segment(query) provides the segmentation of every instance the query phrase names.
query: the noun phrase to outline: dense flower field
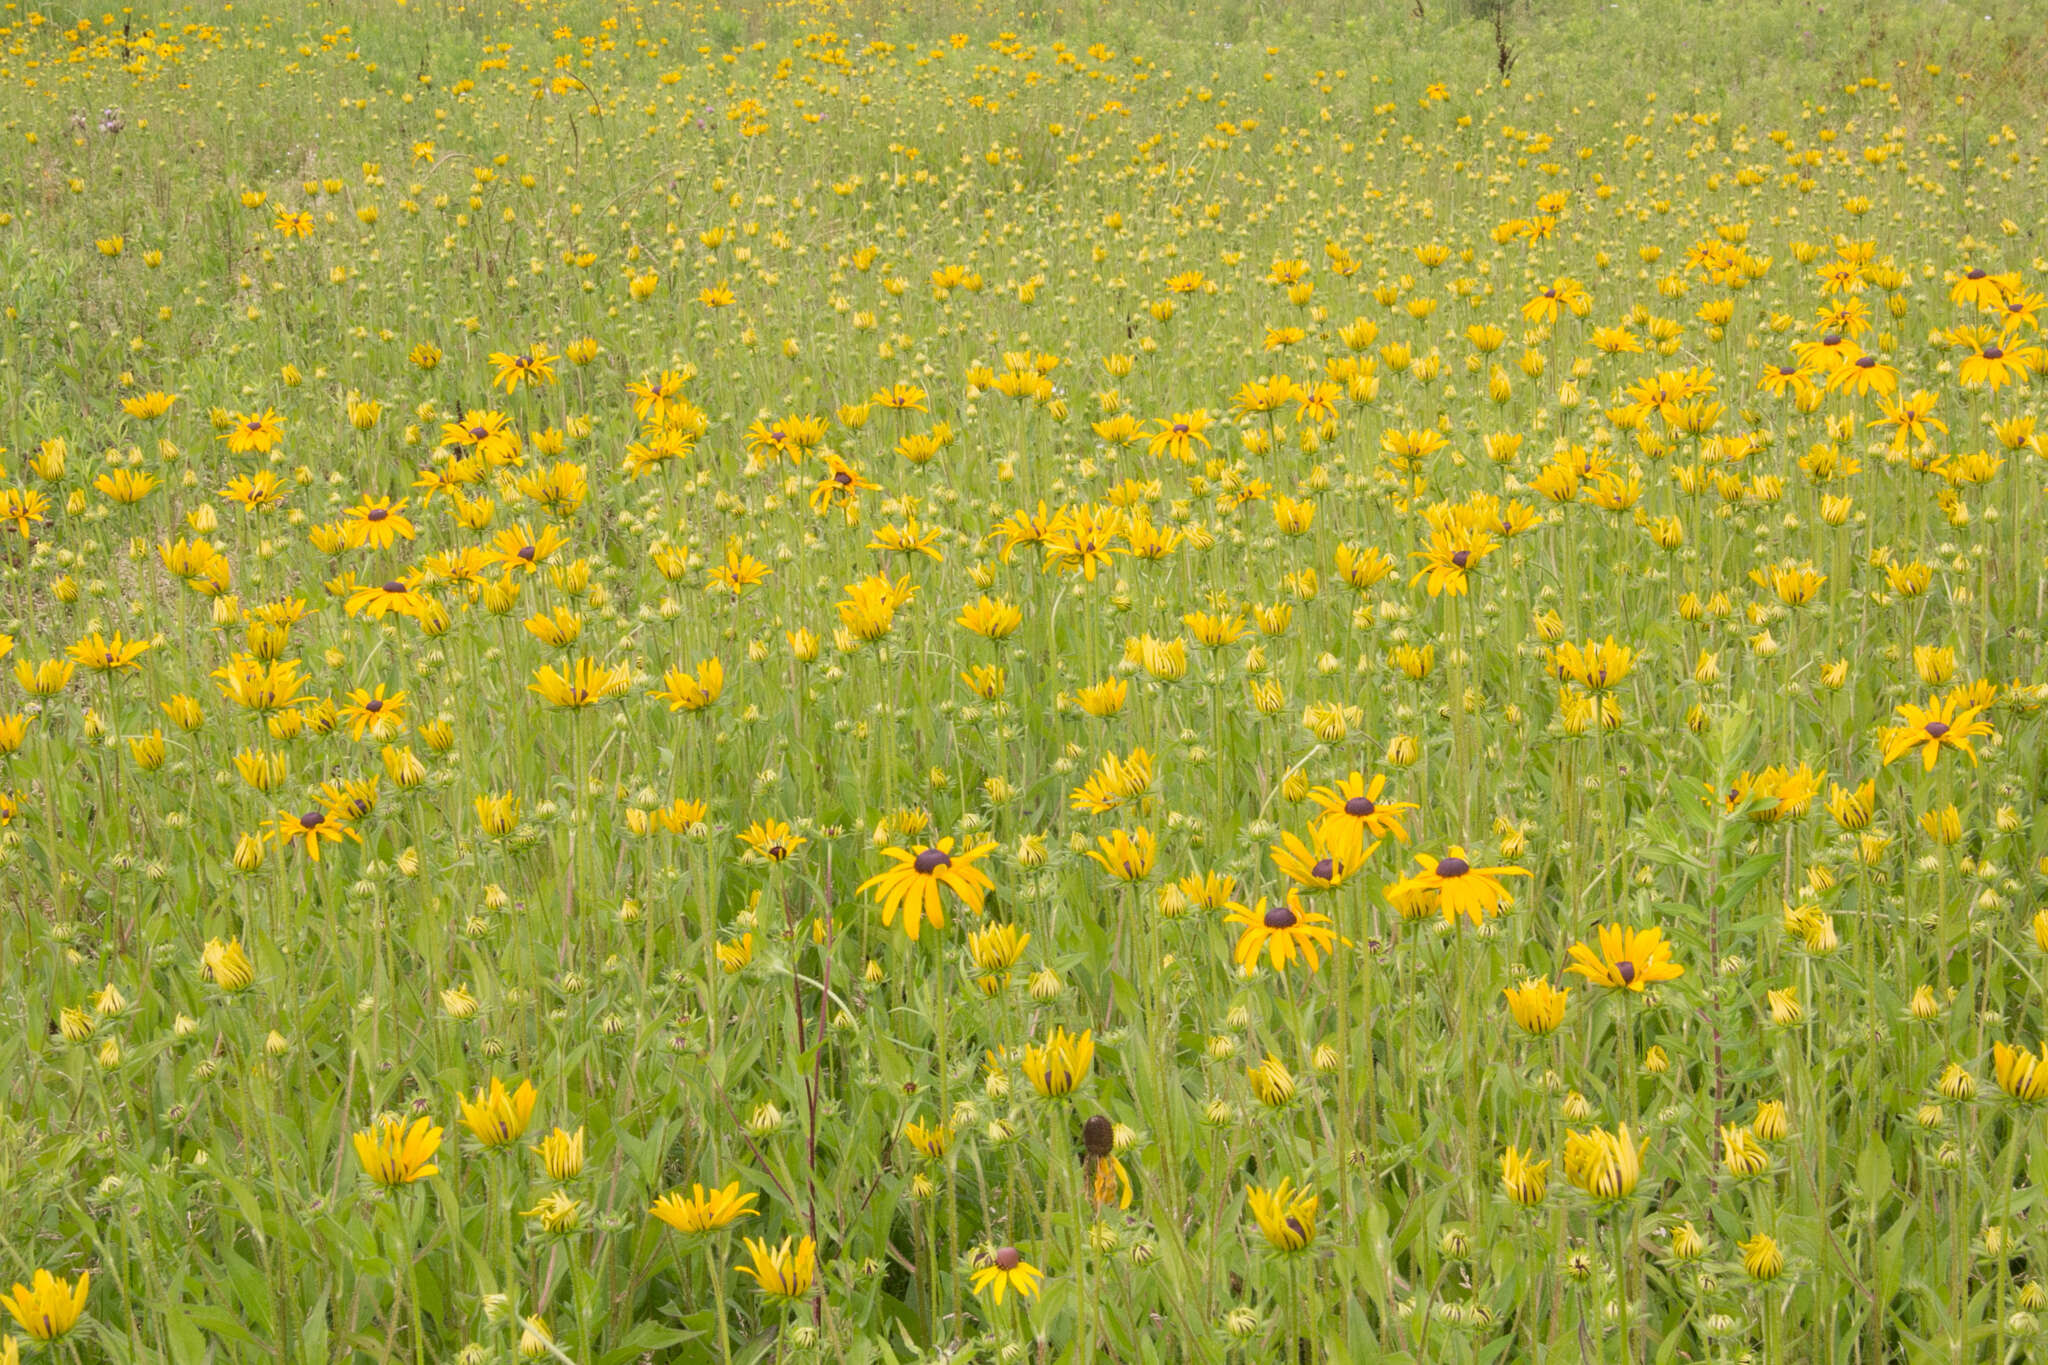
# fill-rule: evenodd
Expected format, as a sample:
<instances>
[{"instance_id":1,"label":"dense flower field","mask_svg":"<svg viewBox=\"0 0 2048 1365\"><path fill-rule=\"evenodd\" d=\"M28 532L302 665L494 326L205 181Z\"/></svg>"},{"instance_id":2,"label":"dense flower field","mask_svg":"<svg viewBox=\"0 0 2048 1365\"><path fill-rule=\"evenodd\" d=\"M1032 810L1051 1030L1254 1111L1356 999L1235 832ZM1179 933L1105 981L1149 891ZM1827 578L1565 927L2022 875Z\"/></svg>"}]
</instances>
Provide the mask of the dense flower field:
<instances>
[{"instance_id":1,"label":"dense flower field","mask_svg":"<svg viewBox=\"0 0 2048 1365\"><path fill-rule=\"evenodd\" d=\"M0 1250L7 1362L426 1361L1999 1361L2042 1350L2048 1097L2043 338L2041 35L2023 7L1894 30L1768 8L1674 52L1665 0L1572 21L1484 3L1473 13L998 12L995 6L255 4L0 15L0 948Z\"/></svg>"}]
</instances>

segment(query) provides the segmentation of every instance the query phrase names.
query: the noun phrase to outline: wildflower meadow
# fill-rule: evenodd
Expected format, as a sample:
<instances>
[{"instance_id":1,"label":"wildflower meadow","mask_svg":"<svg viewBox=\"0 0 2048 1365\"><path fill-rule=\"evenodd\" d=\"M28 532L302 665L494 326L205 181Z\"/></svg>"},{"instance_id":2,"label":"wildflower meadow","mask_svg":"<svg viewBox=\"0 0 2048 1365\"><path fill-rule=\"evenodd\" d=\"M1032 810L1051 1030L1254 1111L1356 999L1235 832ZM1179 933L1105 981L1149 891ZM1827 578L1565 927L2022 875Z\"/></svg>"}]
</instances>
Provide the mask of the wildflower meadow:
<instances>
[{"instance_id":1,"label":"wildflower meadow","mask_svg":"<svg viewBox=\"0 0 2048 1365\"><path fill-rule=\"evenodd\" d=\"M2048 657L2047 35L2038 5L1373 3L1011 4L1004 0L207 0L116 9L3 1L0 34L0 1279L0 1365L731 1365L735 1362L2015 1363L2048 1354Z\"/></svg>"}]
</instances>

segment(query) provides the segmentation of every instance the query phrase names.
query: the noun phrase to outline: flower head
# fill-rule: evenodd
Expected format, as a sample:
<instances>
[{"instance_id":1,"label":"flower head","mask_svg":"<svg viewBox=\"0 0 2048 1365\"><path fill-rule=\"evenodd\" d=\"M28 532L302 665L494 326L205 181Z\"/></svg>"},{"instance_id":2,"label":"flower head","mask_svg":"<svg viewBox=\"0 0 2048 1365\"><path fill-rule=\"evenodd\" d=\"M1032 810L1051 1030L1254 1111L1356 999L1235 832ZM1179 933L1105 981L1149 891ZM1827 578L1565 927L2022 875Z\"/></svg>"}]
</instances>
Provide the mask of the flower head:
<instances>
[{"instance_id":1,"label":"flower head","mask_svg":"<svg viewBox=\"0 0 2048 1365\"><path fill-rule=\"evenodd\" d=\"M1289 1179L1283 1178L1278 1185L1270 1189L1254 1186L1247 1191L1247 1203L1264 1236L1273 1248L1284 1253L1300 1252L1312 1243L1316 1234L1315 1215L1319 1205L1319 1196L1294 1186Z\"/></svg>"},{"instance_id":2,"label":"flower head","mask_svg":"<svg viewBox=\"0 0 2048 1365\"><path fill-rule=\"evenodd\" d=\"M980 914L994 882L975 864L998 846L993 840L955 852L955 839L946 836L934 844L910 849L892 847L881 850L895 865L861 883L859 892L872 894L880 907L884 926L892 924L899 910L903 915L903 931L915 942L927 920L936 928L944 928L945 914L941 888L948 890L974 913Z\"/></svg>"},{"instance_id":3,"label":"flower head","mask_svg":"<svg viewBox=\"0 0 2048 1365\"><path fill-rule=\"evenodd\" d=\"M698 1234L718 1230L743 1217L757 1216L752 1204L759 1196L753 1192L741 1193L739 1182L735 1181L725 1187L709 1191L701 1184L694 1184L688 1197L674 1191L660 1196L649 1209L651 1215L683 1234Z\"/></svg>"},{"instance_id":4,"label":"flower head","mask_svg":"<svg viewBox=\"0 0 2048 1365\"><path fill-rule=\"evenodd\" d=\"M751 1266L737 1266L738 1271L754 1278L761 1293L770 1298L798 1299L809 1292L815 1274L815 1241L807 1236L793 1246L791 1239L785 1238L779 1247L770 1248L766 1242L747 1237L745 1244L752 1262Z\"/></svg>"},{"instance_id":5,"label":"flower head","mask_svg":"<svg viewBox=\"0 0 2048 1365\"><path fill-rule=\"evenodd\" d=\"M408 1127L399 1118L386 1116L372 1126L353 1135L353 1145L366 1174L377 1184L389 1188L411 1183L437 1173L438 1168L431 1162L441 1143L443 1129L421 1116Z\"/></svg>"},{"instance_id":6,"label":"flower head","mask_svg":"<svg viewBox=\"0 0 2048 1365\"><path fill-rule=\"evenodd\" d=\"M502 1080L493 1077L487 1086L480 1086L474 1100L459 1100L463 1125L488 1149L506 1146L522 1136L529 1124L538 1094L529 1080L522 1080L516 1090L508 1091Z\"/></svg>"},{"instance_id":7,"label":"flower head","mask_svg":"<svg viewBox=\"0 0 2048 1365\"><path fill-rule=\"evenodd\" d=\"M1027 1045L1022 1051L1020 1065L1036 1091L1043 1096L1054 1098L1070 1095L1087 1076L1092 1064L1094 1049L1091 1029L1074 1036L1063 1028L1054 1027L1043 1044Z\"/></svg>"},{"instance_id":8,"label":"flower head","mask_svg":"<svg viewBox=\"0 0 2048 1365\"><path fill-rule=\"evenodd\" d=\"M1641 993L1650 985L1679 977L1685 970L1672 961L1672 949L1660 928L1634 929L1617 923L1598 928L1598 953L1581 941L1569 949L1572 961L1568 969L1594 984Z\"/></svg>"},{"instance_id":9,"label":"flower head","mask_svg":"<svg viewBox=\"0 0 2048 1365\"><path fill-rule=\"evenodd\" d=\"M1415 857L1422 871L1386 888L1385 895L1406 917L1437 909L1452 924L1462 915L1477 927L1512 904L1512 896L1500 879L1507 876L1530 876L1527 870L1510 866L1473 868L1463 847L1452 845L1441 859L1420 853Z\"/></svg>"},{"instance_id":10,"label":"flower head","mask_svg":"<svg viewBox=\"0 0 2048 1365\"><path fill-rule=\"evenodd\" d=\"M40 1268L32 1276L32 1287L15 1282L11 1293L0 1298L16 1321L34 1340L48 1343L59 1339L71 1330L84 1310L90 1283L90 1272L81 1273L74 1286Z\"/></svg>"},{"instance_id":11,"label":"flower head","mask_svg":"<svg viewBox=\"0 0 2048 1365\"><path fill-rule=\"evenodd\" d=\"M1260 898L1252 909L1234 904L1224 922L1243 926L1233 952L1234 960L1246 976L1255 972L1261 954L1269 956L1273 970L1283 973L1298 955L1312 974L1320 968L1320 954L1332 952L1336 936L1329 917L1305 909L1297 889L1289 889L1284 903L1270 906L1265 898Z\"/></svg>"},{"instance_id":12,"label":"flower head","mask_svg":"<svg viewBox=\"0 0 2048 1365\"><path fill-rule=\"evenodd\" d=\"M988 1293L993 1305L1000 1306L1007 1291L1014 1289L1021 1298L1035 1298L1040 1291L1044 1273L1024 1260L1015 1247L1002 1247L978 1262L972 1277L972 1287L975 1294Z\"/></svg>"}]
</instances>

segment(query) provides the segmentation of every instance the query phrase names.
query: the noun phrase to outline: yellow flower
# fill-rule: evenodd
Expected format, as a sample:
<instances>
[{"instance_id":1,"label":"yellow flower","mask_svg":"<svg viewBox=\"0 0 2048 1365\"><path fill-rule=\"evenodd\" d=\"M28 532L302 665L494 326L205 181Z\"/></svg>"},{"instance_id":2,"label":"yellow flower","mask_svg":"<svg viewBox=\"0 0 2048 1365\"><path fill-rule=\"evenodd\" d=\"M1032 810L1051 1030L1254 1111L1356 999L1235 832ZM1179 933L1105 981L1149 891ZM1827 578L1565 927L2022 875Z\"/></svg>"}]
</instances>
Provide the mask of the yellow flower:
<instances>
[{"instance_id":1,"label":"yellow flower","mask_svg":"<svg viewBox=\"0 0 2048 1365\"><path fill-rule=\"evenodd\" d=\"M2001 1089L2014 1099L2030 1103L2048 1098L2048 1043L2042 1044L2038 1053L2001 1043L1993 1044L1994 1075Z\"/></svg>"},{"instance_id":2,"label":"yellow flower","mask_svg":"<svg viewBox=\"0 0 2048 1365\"><path fill-rule=\"evenodd\" d=\"M33 1288L15 1282L11 1294L0 1297L18 1324L35 1340L48 1343L61 1338L73 1328L84 1309L90 1284L90 1272L82 1272L74 1286L39 1268L32 1274Z\"/></svg>"},{"instance_id":3,"label":"yellow flower","mask_svg":"<svg viewBox=\"0 0 2048 1365\"><path fill-rule=\"evenodd\" d=\"M938 1122L927 1125L920 1120L911 1120L905 1124L904 1133L914 1149L925 1157L936 1160L943 1157L952 1144L954 1133L949 1125Z\"/></svg>"},{"instance_id":4,"label":"yellow flower","mask_svg":"<svg viewBox=\"0 0 2048 1365\"><path fill-rule=\"evenodd\" d=\"M1522 982L1519 987L1503 989L1515 1022L1526 1032L1535 1036L1545 1036L1556 1030L1562 1023L1570 990L1554 987L1546 978L1532 978Z\"/></svg>"},{"instance_id":5,"label":"yellow flower","mask_svg":"<svg viewBox=\"0 0 2048 1365\"><path fill-rule=\"evenodd\" d=\"M1884 762L1886 766L1918 748L1926 771L1933 771L1944 747L1954 748L1976 763L1978 759L1970 740L1994 735L1992 725L1978 718L1983 710L1982 706L1965 706L1960 695L1952 693L1935 699L1925 708L1910 703L1899 706L1895 712L1903 723L1885 730L1883 745Z\"/></svg>"},{"instance_id":6,"label":"yellow flower","mask_svg":"<svg viewBox=\"0 0 2048 1365\"><path fill-rule=\"evenodd\" d=\"M1610 1200L1625 1198L1633 1192L1641 1176L1641 1164L1648 1142L1647 1136L1637 1143L1624 1123L1613 1132L1596 1128L1585 1132L1569 1131L1563 1155L1564 1171L1575 1186L1597 1199Z\"/></svg>"},{"instance_id":7,"label":"yellow flower","mask_svg":"<svg viewBox=\"0 0 2048 1365\"><path fill-rule=\"evenodd\" d=\"M974 864L998 846L992 840L955 853L955 840L947 836L934 845L908 849L893 847L882 849L883 856L894 860L895 866L864 881L857 890L862 894L872 892L880 907L884 926L892 924L899 909L904 915L903 929L911 940L916 942L926 919L936 928L944 928L945 918L941 887L949 890L974 913L980 914L993 881Z\"/></svg>"},{"instance_id":8,"label":"yellow flower","mask_svg":"<svg viewBox=\"0 0 2048 1365\"><path fill-rule=\"evenodd\" d=\"M1022 1052L1019 1064L1036 1091L1045 1097L1061 1097L1071 1094L1087 1076L1092 1064L1094 1049L1091 1029L1074 1036L1061 1027L1054 1027L1043 1045L1027 1045Z\"/></svg>"},{"instance_id":9,"label":"yellow flower","mask_svg":"<svg viewBox=\"0 0 2048 1365\"><path fill-rule=\"evenodd\" d=\"M1685 970L1672 961L1672 949L1659 928L1633 929L1617 923L1598 928L1598 954L1582 942L1573 944L1569 950L1572 962L1568 968L1594 984L1641 993L1650 985L1679 977Z\"/></svg>"},{"instance_id":10,"label":"yellow flower","mask_svg":"<svg viewBox=\"0 0 2048 1365\"><path fill-rule=\"evenodd\" d=\"M785 1238L780 1246L772 1249L763 1241L747 1238L745 1243L753 1265L736 1267L740 1273L752 1276L763 1296L790 1299L801 1298L810 1290L815 1270L815 1241L806 1235L792 1250L791 1239Z\"/></svg>"},{"instance_id":11,"label":"yellow flower","mask_svg":"<svg viewBox=\"0 0 2048 1365\"><path fill-rule=\"evenodd\" d=\"M1292 1100L1296 1092L1295 1081L1282 1062L1270 1052L1258 1066L1247 1068L1246 1076L1255 1096L1268 1108L1280 1108Z\"/></svg>"},{"instance_id":12,"label":"yellow flower","mask_svg":"<svg viewBox=\"0 0 2048 1365\"><path fill-rule=\"evenodd\" d=\"M1534 1162L1534 1150L1524 1153L1509 1145L1503 1153L1501 1183L1509 1199L1517 1205L1531 1207L1543 1203L1547 1192L1547 1177L1550 1161Z\"/></svg>"},{"instance_id":13,"label":"yellow flower","mask_svg":"<svg viewBox=\"0 0 2048 1365\"><path fill-rule=\"evenodd\" d=\"M441 1143L443 1130L426 1117L420 1117L408 1128L399 1118L387 1116L368 1129L353 1134L354 1148L366 1173L376 1184L389 1188L411 1183L437 1173L438 1168L431 1162Z\"/></svg>"},{"instance_id":14,"label":"yellow flower","mask_svg":"<svg viewBox=\"0 0 2048 1365\"><path fill-rule=\"evenodd\" d=\"M502 1080L493 1077L487 1086L480 1086L474 1100L459 1100L463 1125L488 1149L506 1146L523 1135L529 1123L537 1098L537 1092L530 1081L522 1080L516 1091L508 1092Z\"/></svg>"},{"instance_id":15,"label":"yellow flower","mask_svg":"<svg viewBox=\"0 0 2048 1365\"><path fill-rule=\"evenodd\" d=\"M611 700L622 694L631 684L631 670L625 666L607 667L583 656L559 674L552 665L541 667L534 675L535 681L529 688L554 706L567 709L582 709Z\"/></svg>"},{"instance_id":16,"label":"yellow flower","mask_svg":"<svg viewBox=\"0 0 2048 1365\"><path fill-rule=\"evenodd\" d=\"M563 1191L557 1190L544 1195L535 1207L521 1212L522 1216L538 1219L544 1231L550 1233L572 1232L580 1225L583 1211L582 1203Z\"/></svg>"},{"instance_id":17,"label":"yellow flower","mask_svg":"<svg viewBox=\"0 0 2048 1365\"><path fill-rule=\"evenodd\" d=\"M1739 1179L1760 1174L1769 1168L1770 1158L1748 1126L1725 1124L1720 1127L1720 1135L1723 1145L1723 1164L1729 1174Z\"/></svg>"},{"instance_id":18,"label":"yellow flower","mask_svg":"<svg viewBox=\"0 0 2048 1365\"><path fill-rule=\"evenodd\" d=\"M47 660L31 665L27 659L21 659L15 666L14 675L21 688L30 695L43 698L53 697L65 689L78 666L73 661Z\"/></svg>"},{"instance_id":19,"label":"yellow flower","mask_svg":"<svg viewBox=\"0 0 2048 1365\"><path fill-rule=\"evenodd\" d=\"M1255 972L1261 953L1268 954L1274 971L1283 973L1298 954L1311 973L1320 969L1320 954L1332 952L1336 937L1330 917L1306 910L1296 889L1290 887L1284 904L1271 906L1261 897L1252 909L1233 904L1225 922L1243 926L1232 956L1245 975Z\"/></svg>"},{"instance_id":20,"label":"yellow flower","mask_svg":"<svg viewBox=\"0 0 2048 1365\"><path fill-rule=\"evenodd\" d=\"M237 937L224 944L218 939L209 940L203 950L201 973L203 979L210 980L223 991L232 994L247 988L253 982L254 968Z\"/></svg>"},{"instance_id":21,"label":"yellow flower","mask_svg":"<svg viewBox=\"0 0 2048 1365\"><path fill-rule=\"evenodd\" d=\"M1044 1273L1023 1260L1021 1254L1013 1247L998 1248L972 1275L972 1288L976 1294L988 1292L993 1305L1000 1306L1007 1290L1013 1289L1022 1298L1034 1298L1039 1294Z\"/></svg>"},{"instance_id":22,"label":"yellow flower","mask_svg":"<svg viewBox=\"0 0 2048 1365\"><path fill-rule=\"evenodd\" d=\"M735 1181L726 1187L709 1191L701 1184L693 1184L689 1197L673 1192L659 1197L649 1209L651 1215L684 1234L697 1234L718 1230L743 1217L756 1216L756 1210L750 1206L759 1197L755 1192L741 1193L739 1182Z\"/></svg>"},{"instance_id":23,"label":"yellow flower","mask_svg":"<svg viewBox=\"0 0 2048 1365\"><path fill-rule=\"evenodd\" d=\"M561 1182L573 1180L581 1173L585 1158L585 1130L580 1126L572 1135L558 1127L530 1149L540 1157L542 1165L549 1178Z\"/></svg>"},{"instance_id":24,"label":"yellow flower","mask_svg":"<svg viewBox=\"0 0 2048 1365\"><path fill-rule=\"evenodd\" d=\"M1635 656L1633 649L1617 645L1613 635L1608 635L1603 643L1588 642L1583 646L1568 642L1557 645L1553 651L1552 672L1593 691L1600 691L1617 685L1632 672Z\"/></svg>"},{"instance_id":25,"label":"yellow flower","mask_svg":"<svg viewBox=\"0 0 2048 1365\"><path fill-rule=\"evenodd\" d=\"M1512 904L1512 897L1500 880L1504 876L1530 876L1527 870L1509 866L1475 868L1469 863L1464 847L1452 845L1441 859L1418 853L1415 860L1424 870L1384 889L1388 900L1408 916L1434 907L1442 913L1446 921L1454 924L1461 914L1477 927Z\"/></svg>"},{"instance_id":26,"label":"yellow flower","mask_svg":"<svg viewBox=\"0 0 2048 1365\"><path fill-rule=\"evenodd\" d=\"M1784 1256L1775 1240L1767 1234L1758 1233L1737 1245L1743 1254L1743 1267L1746 1274L1760 1282L1775 1280L1783 1271Z\"/></svg>"},{"instance_id":27,"label":"yellow flower","mask_svg":"<svg viewBox=\"0 0 2048 1365\"><path fill-rule=\"evenodd\" d=\"M1254 1186L1247 1191L1247 1203L1262 1232L1271 1246L1284 1253L1300 1252L1312 1243L1316 1234L1315 1215L1319 1205L1319 1197L1293 1185L1290 1179L1283 1178L1278 1185L1270 1189Z\"/></svg>"},{"instance_id":28,"label":"yellow flower","mask_svg":"<svg viewBox=\"0 0 2048 1365\"><path fill-rule=\"evenodd\" d=\"M1149 829L1141 827L1133 833L1120 828L1097 838L1098 849L1087 851L1087 856L1113 877L1120 881L1133 882L1144 880L1151 872L1156 854L1156 840Z\"/></svg>"}]
</instances>

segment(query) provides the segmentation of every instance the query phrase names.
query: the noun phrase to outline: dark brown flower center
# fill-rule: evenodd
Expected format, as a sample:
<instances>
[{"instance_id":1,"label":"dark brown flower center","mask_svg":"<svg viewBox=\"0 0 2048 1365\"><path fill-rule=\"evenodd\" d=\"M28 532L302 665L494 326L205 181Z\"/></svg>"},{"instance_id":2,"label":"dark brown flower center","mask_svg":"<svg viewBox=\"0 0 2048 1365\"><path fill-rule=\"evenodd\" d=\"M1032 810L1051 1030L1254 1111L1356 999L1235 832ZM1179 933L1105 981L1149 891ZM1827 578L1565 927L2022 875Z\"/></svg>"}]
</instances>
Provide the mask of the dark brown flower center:
<instances>
[{"instance_id":1,"label":"dark brown flower center","mask_svg":"<svg viewBox=\"0 0 2048 1365\"><path fill-rule=\"evenodd\" d=\"M1084 1122L1082 1130L1084 1149L1090 1157L1101 1159L1112 1154L1114 1147L1114 1125L1106 1116L1098 1114L1091 1117Z\"/></svg>"},{"instance_id":2,"label":"dark brown flower center","mask_svg":"<svg viewBox=\"0 0 2048 1365\"><path fill-rule=\"evenodd\" d=\"M365 519L372 522L379 522L385 519L390 515L386 508L370 508L365 515Z\"/></svg>"},{"instance_id":3,"label":"dark brown flower center","mask_svg":"<svg viewBox=\"0 0 2048 1365\"><path fill-rule=\"evenodd\" d=\"M1823 346L1828 347L1832 347L1840 344L1842 337L1837 333L1830 332L1823 337L1822 342Z\"/></svg>"},{"instance_id":4,"label":"dark brown flower center","mask_svg":"<svg viewBox=\"0 0 2048 1365\"><path fill-rule=\"evenodd\" d=\"M995 1252L994 1263L997 1269L1004 1272L1014 1271L1022 1261L1021 1254L1013 1247L1004 1247Z\"/></svg>"},{"instance_id":5,"label":"dark brown flower center","mask_svg":"<svg viewBox=\"0 0 2048 1365\"><path fill-rule=\"evenodd\" d=\"M1262 922L1267 929L1275 931L1283 931L1293 928L1298 922L1298 918L1290 908L1283 904L1269 909L1265 912Z\"/></svg>"},{"instance_id":6,"label":"dark brown flower center","mask_svg":"<svg viewBox=\"0 0 2048 1365\"><path fill-rule=\"evenodd\" d=\"M1461 570L1467 567L1470 557L1470 551L1461 549L1453 553L1450 558L1453 565Z\"/></svg>"},{"instance_id":7,"label":"dark brown flower center","mask_svg":"<svg viewBox=\"0 0 2048 1365\"><path fill-rule=\"evenodd\" d=\"M395 580L384 583L382 590L389 594L396 595L403 595L408 591L405 585Z\"/></svg>"},{"instance_id":8,"label":"dark brown flower center","mask_svg":"<svg viewBox=\"0 0 2048 1365\"><path fill-rule=\"evenodd\" d=\"M323 813L318 811L313 811L303 814L299 819L299 823L302 828L309 831L316 829L324 823L325 817Z\"/></svg>"},{"instance_id":9,"label":"dark brown flower center","mask_svg":"<svg viewBox=\"0 0 2048 1365\"><path fill-rule=\"evenodd\" d=\"M1974 268L1968 272L1966 279L1974 281L1980 280L1986 277L1986 272L1980 268Z\"/></svg>"},{"instance_id":10,"label":"dark brown flower center","mask_svg":"<svg viewBox=\"0 0 2048 1365\"><path fill-rule=\"evenodd\" d=\"M1867 355L1859 358L1855 363L1858 367L1867 369L1872 368L1877 364L1877 359L1873 356Z\"/></svg>"},{"instance_id":11,"label":"dark brown flower center","mask_svg":"<svg viewBox=\"0 0 2048 1365\"><path fill-rule=\"evenodd\" d=\"M953 860L946 852L937 848L929 848L920 852L913 861L913 868L917 874L928 876L935 875L940 869L950 866Z\"/></svg>"},{"instance_id":12,"label":"dark brown flower center","mask_svg":"<svg viewBox=\"0 0 2048 1365\"><path fill-rule=\"evenodd\" d=\"M363 709L370 714L380 713L384 706L384 702L379 699L372 699L364 702Z\"/></svg>"},{"instance_id":13,"label":"dark brown flower center","mask_svg":"<svg viewBox=\"0 0 2048 1365\"><path fill-rule=\"evenodd\" d=\"M1938 740L1947 734L1951 728L1948 723L1938 720L1932 720L1925 724L1924 729L1927 735L1931 738Z\"/></svg>"},{"instance_id":14,"label":"dark brown flower center","mask_svg":"<svg viewBox=\"0 0 2048 1365\"><path fill-rule=\"evenodd\" d=\"M1447 879L1462 877L1470 871L1470 866L1466 859L1453 856L1440 859L1436 868L1436 876Z\"/></svg>"},{"instance_id":15,"label":"dark brown flower center","mask_svg":"<svg viewBox=\"0 0 2048 1365\"><path fill-rule=\"evenodd\" d=\"M1631 961L1625 959L1616 963L1614 969L1616 974L1624 985L1632 984L1637 975L1636 965Z\"/></svg>"},{"instance_id":16,"label":"dark brown flower center","mask_svg":"<svg viewBox=\"0 0 2048 1365\"><path fill-rule=\"evenodd\" d=\"M1329 881L1335 876L1336 870L1333 860L1327 856L1316 862L1311 869L1311 875L1318 880Z\"/></svg>"},{"instance_id":17,"label":"dark brown flower center","mask_svg":"<svg viewBox=\"0 0 2048 1365\"><path fill-rule=\"evenodd\" d=\"M517 557L524 561L530 562L536 557L537 551L534 546L529 545L520 547L517 553Z\"/></svg>"},{"instance_id":18,"label":"dark brown flower center","mask_svg":"<svg viewBox=\"0 0 2048 1365\"><path fill-rule=\"evenodd\" d=\"M1355 818L1363 819L1374 814L1376 810L1376 804L1370 799L1364 796L1350 798L1344 805L1344 813Z\"/></svg>"},{"instance_id":19,"label":"dark brown flower center","mask_svg":"<svg viewBox=\"0 0 2048 1365\"><path fill-rule=\"evenodd\" d=\"M1987 345L1982 352L1982 358L1988 360L1998 360L2003 358L2003 350L1996 345Z\"/></svg>"}]
</instances>

